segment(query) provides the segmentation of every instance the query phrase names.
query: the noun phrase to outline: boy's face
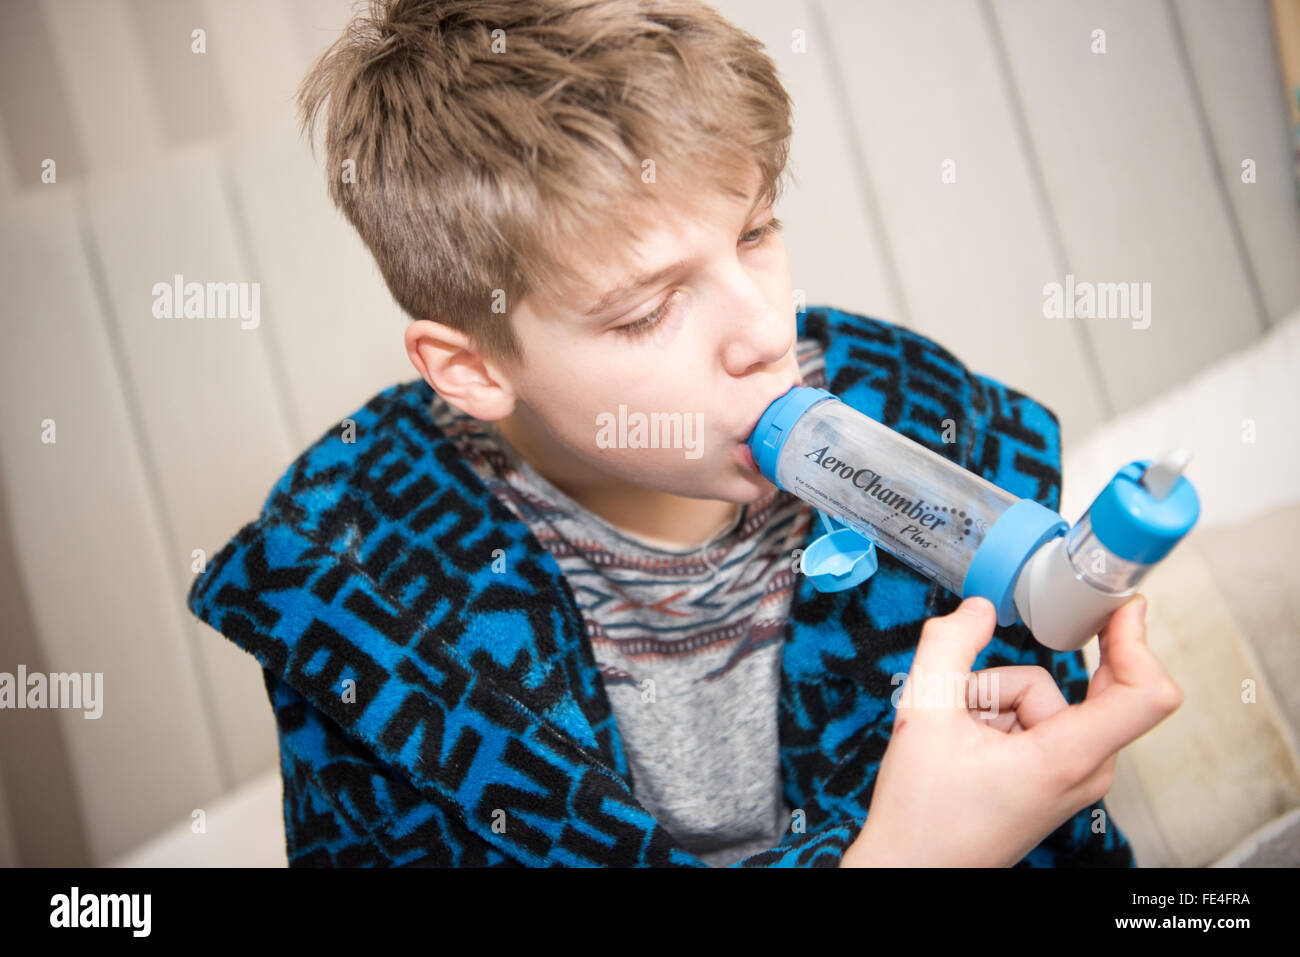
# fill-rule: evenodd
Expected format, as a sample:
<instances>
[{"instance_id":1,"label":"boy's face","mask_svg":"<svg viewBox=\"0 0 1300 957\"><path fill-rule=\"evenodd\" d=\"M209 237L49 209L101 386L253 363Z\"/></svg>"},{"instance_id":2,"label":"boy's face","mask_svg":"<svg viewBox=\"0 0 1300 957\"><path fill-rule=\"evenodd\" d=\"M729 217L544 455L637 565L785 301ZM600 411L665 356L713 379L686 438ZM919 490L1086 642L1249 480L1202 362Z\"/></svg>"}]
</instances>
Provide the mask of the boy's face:
<instances>
[{"instance_id":1,"label":"boy's face","mask_svg":"<svg viewBox=\"0 0 1300 957\"><path fill-rule=\"evenodd\" d=\"M510 316L527 362L523 368L487 364L499 395L474 407L473 397L447 396L465 411L480 418L498 419L502 433L529 463L570 494L613 495L647 488L687 497L750 503L773 488L753 466L741 445L768 404L800 381L795 351L796 329L789 265L781 237L772 227L772 207L750 209L758 187L756 175L746 201L720 193L690 198L689 208L659 204L660 215L633 252L632 268L597 263L586 266L592 283L572 301L517 303ZM667 266L669 270L642 287L614 294L632 279L655 274Z\"/></svg>"}]
</instances>

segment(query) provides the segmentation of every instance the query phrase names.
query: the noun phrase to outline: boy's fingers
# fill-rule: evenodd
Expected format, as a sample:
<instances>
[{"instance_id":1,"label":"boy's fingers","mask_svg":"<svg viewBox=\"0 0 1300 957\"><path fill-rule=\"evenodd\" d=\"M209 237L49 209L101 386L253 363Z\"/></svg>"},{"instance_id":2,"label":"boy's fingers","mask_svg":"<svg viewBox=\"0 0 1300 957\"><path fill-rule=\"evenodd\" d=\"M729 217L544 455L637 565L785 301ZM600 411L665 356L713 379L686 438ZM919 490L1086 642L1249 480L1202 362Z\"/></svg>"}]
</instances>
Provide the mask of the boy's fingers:
<instances>
[{"instance_id":1,"label":"boy's fingers","mask_svg":"<svg viewBox=\"0 0 1300 957\"><path fill-rule=\"evenodd\" d=\"M1182 693L1147 646L1145 640L1145 624L1135 601L1115 612L1103 633L1102 664L1109 666L1110 683L1099 690L1091 688L1086 700L1047 718L1030 731L1044 754L1072 755L1079 781L1089 777L1096 768L1122 748L1151 729L1181 705Z\"/></svg>"},{"instance_id":2,"label":"boy's fingers","mask_svg":"<svg viewBox=\"0 0 1300 957\"><path fill-rule=\"evenodd\" d=\"M973 712L969 713L974 720L981 725L1003 733L1019 733L1025 730L1020 724L1015 711L1001 712L993 716L983 712Z\"/></svg>"},{"instance_id":3,"label":"boy's fingers","mask_svg":"<svg viewBox=\"0 0 1300 957\"><path fill-rule=\"evenodd\" d=\"M1074 808L1082 808L1105 796L1113 782L1117 762L1118 754L1113 754L1108 758L1089 775L1068 792L1067 800Z\"/></svg>"},{"instance_id":4,"label":"boy's fingers","mask_svg":"<svg viewBox=\"0 0 1300 957\"><path fill-rule=\"evenodd\" d=\"M975 659L991 638L996 622L996 612L991 602L983 598L970 598L948 615L932 618L925 621L899 707L907 707L913 716L941 714L949 718L961 712L963 720L968 707L964 695L926 694L927 686L923 684L936 676L945 690L957 686L964 688Z\"/></svg>"},{"instance_id":5,"label":"boy's fingers","mask_svg":"<svg viewBox=\"0 0 1300 957\"><path fill-rule=\"evenodd\" d=\"M1146 645L1145 616L1145 596L1136 593L1132 599L1113 613L1098 635L1100 661L1090 680L1086 697L1094 697L1114 682L1114 678L1110 662L1111 654L1110 648L1115 643L1109 639L1112 627L1132 626L1135 619L1140 623L1140 641Z\"/></svg>"},{"instance_id":6,"label":"boy's fingers","mask_svg":"<svg viewBox=\"0 0 1300 957\"><path fill-rule=\"evenodd\" d=\"M1009 731L1009 721L997 722L993 715L994 710L1000 716L1012 713L1023 729L1029 729L1053 714L1068 707L1068 703L1050 673L1040 666L1017 665L988 668L970 675L969 681L974 691L971 696L979 708L974 717L988 719L990 726Z\"/></svg>"},{"instance_id":7,"label":"boy's fingers","mask_svg":"<svg viewBox=\"0 0 1300 957\"><path fill-rule=\"evenodd\" d=\"M1148 646L1145 620L1144 599L1139 595L1115 612L1099 635L1100 666L1107 666L1109 683L1126 685L1136 688L1151 688L1170 681L1168 674ZM1107 690L1102 686L1097 692Z\"/></svg>"},{"instance_id":8,"label":"boy's fingers","mask_svg":"<svg viewBox=\"0 0 1300 957\"><path fill-rule=\"evenodd\" d=\"M1141 627L1139 639L1142 643L1146 644L1145 617L1147 600L1145 596L1140 593L1136 593L1114 613L1103 627L1099 633L1099 639L1105 639L1110 631L1117 625L1122 626L1125 621L1136 621ZM1121 614L1132 618L1121 618Z\"/></svg>"}]
</instances>

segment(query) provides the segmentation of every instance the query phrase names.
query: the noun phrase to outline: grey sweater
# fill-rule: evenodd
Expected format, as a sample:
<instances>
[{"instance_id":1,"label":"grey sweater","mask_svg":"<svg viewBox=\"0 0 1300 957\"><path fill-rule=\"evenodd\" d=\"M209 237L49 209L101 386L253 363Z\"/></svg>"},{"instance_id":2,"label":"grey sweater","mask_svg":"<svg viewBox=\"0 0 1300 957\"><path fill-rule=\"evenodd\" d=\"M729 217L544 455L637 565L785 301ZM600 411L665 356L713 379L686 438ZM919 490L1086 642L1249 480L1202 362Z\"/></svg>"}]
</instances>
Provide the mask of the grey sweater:
<instances>
[{"instance_id":1,"label":"grey sweater","mask_svg":"<svg viewBox=\"0 0 1300 957\"><path fill-rule=\"evenodd\" d=\"M583 614L586 633L627 750L635 798L688 849L713 866L723 866L779 844L791 817L782 795L777 719L783 639L795 582L792 553L805 540L813 517L811 507L777 488L743 508L734 524L701 547L673 550L645 542L613 526L567 496L521 458L492 424L468 417L435 394L431 408L436 422L487 486L525 524L554 557L570 585ZM798 341L797 355L804 386L825 387L824 358L818 341L807 337Z\"/></svg>"}]
</instances>

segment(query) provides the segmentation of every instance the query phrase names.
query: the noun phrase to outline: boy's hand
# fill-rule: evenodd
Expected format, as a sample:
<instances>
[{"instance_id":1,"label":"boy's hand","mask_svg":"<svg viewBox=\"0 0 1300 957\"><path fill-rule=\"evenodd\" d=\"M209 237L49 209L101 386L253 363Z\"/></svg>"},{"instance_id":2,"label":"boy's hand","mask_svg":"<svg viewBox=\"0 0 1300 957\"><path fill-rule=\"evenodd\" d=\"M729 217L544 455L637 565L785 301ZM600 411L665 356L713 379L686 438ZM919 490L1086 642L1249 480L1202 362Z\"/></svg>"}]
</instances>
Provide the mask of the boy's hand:
<instances>
[{"instance_id":1,"label":"boy's hand","mask_svg":"<svg viewBox=\"0 0 1300 957\"><path fill-rule=\"evenodd\" d=\"M1104 796L1111 787L1118 751L1173 713L1182 704L1182 692L1146 646L1145 599L1138 595L1115 612L1100 633L1100 663L1082 703L1069 706L1048 671L1039 666L1008 666L970 673L974 660L991 638L996 620L993 605L984 598L971 598L951 614L926 621L894 719L892 739L881 762L867 820L840 866L1013 866L1070 816ZM997 705L997 718L970 707L962 690L969 685L995 692L981 707ZM939 675L944 694L926 693L936 686L928 676Z\"/></svg>"}]
</instances>

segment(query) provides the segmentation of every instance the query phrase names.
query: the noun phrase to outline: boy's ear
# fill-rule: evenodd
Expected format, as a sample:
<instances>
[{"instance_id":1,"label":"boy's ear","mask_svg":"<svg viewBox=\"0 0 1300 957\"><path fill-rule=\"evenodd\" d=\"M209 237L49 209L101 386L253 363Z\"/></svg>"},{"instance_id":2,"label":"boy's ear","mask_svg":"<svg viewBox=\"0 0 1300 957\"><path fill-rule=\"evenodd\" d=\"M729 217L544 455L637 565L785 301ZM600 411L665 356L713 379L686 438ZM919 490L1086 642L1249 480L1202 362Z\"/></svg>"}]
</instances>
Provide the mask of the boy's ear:
<instances>
[{"instance_id":1,"label":"boy's ear","mask_svg":"<svg viewBox=\"0 0 1300 957\"><path fill-rule=\"evenodd\" d=\"M405 348L414 367L441 397L466 414L483 421L494 421L505 417L513 411L516 395L506 370L477 351L464 333L432 320L414 320L408 327L404 335Z\"/></svg>"}]
</instances>

